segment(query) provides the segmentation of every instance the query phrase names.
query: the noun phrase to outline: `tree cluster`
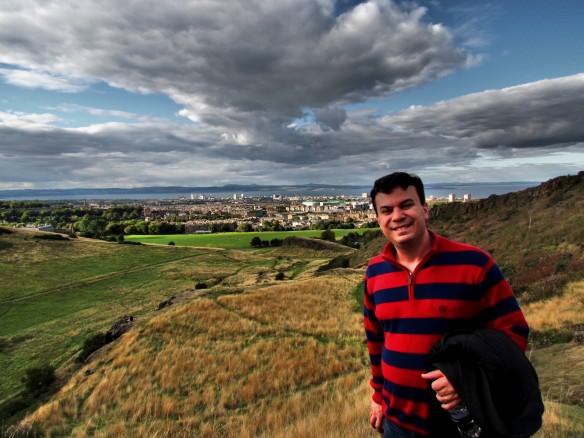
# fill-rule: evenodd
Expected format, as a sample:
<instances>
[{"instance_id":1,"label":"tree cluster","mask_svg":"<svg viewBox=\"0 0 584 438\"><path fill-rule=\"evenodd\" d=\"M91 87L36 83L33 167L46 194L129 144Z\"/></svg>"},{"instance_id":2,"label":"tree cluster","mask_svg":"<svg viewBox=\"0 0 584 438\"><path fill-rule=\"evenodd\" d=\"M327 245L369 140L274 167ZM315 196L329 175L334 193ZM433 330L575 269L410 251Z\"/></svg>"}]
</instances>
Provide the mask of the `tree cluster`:
<instances>
[{"instance_id":1,"label":"tree cluster","mask_svg":"<svg viewBox=\"0 0 584 438\"><path fill-rule=\"evenodd\" d=\"M282 246L282 244L283 240L281 239L275 238L269 241L267 240L262 240L260 237L256 236L255 237L251 239L250 245L255 248L270 247L277 247Z\"/></svg>"},{"instance_id":2,"label":"tree cluster","mask_svg":"<svg viewBox=\"0 0 584 438\"><path fill-rule=\"evenodd\" d=\"M351 232L341 238L339 242L340 243L347 246L358 249L363 247L373 240L381 235L380 230L368 230L361 234L356 232Z\"/></svg>"}]
</instances>

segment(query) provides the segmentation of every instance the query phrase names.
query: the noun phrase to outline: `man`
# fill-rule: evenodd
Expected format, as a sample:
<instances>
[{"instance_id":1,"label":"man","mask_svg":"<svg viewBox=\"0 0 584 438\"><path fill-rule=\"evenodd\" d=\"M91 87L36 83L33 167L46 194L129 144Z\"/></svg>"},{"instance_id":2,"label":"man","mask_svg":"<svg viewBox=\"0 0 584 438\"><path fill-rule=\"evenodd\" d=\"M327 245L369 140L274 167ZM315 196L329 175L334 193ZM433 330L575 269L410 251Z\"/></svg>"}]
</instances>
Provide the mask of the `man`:
<instances>
[{"instance_id":1,"label":"man","mask_svg":"<svg viewBox=\"0 0 584 438\"><path fill-rule=\"evenodd\" d=\"M429 210L425 200L423 184L419 177L402 172L397 172L376 180L370 194L379 225L388 242L380 254L369 261L365 279L364 302L364 320L372 371L371 385L374 391L371 403L370 424L385 436L394 438L428 436L441 437L458 436L446 412L461 404L460 398L444 374L438 370L429 370L428 356L432 346L448 332L462 328L489 328L502 331L524 351L527 346L527 324L508 283L490 255L479 248L452 241L436 234L427 228Z\"/></svg>"}]
</instances>

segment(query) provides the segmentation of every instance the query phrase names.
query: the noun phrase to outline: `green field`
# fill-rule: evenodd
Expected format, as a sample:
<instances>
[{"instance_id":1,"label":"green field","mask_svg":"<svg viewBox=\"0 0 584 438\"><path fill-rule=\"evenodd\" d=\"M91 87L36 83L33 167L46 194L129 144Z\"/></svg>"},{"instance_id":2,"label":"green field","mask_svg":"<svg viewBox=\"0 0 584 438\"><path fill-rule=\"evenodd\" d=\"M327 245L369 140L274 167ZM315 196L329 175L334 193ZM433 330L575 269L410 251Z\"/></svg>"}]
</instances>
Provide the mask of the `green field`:
<instances>
[{"instance_id":1,"label":"green field","mask_svg":"<svg viewBox=\"0 0 584 438\"><path fill-rule=\"evenodd\" d=\"M140 242L148 244L168 245L169 242L173 242L179 246L209 247L231 249L251 249L250 243L253 238L257 236L263 240L282 239L292 236L310 238L318 238L322 234L322 230L304 230L300 231L258 232L239 232L204 234L187 234L165 235L129 235L124 237L128 241ZM370 228L362 228L358 229L334 229L335 237L339 239L352 232L356 232L362 234L367 231L378 230Z\"/></svg>"},{"instance_id":2,"label":"green field","mask_svg":"<svg viewBox=\"0 0 584 438\"><path fill-rule=\"evenodd\" d=\"M35 238L33 233L17 232L0 235L0 353L0 404L16 396L22 388L21 378L26 368L50 364L58 368L71 363L86 339L98 332L105 332L116 319L126 314L134 315L139 323L155 313L159 303L172 295L185 299L200 292L194 287L201 282L208 284L211 290L231 288L242 282L271 282L277 272L283 272L287 279L295 278L314 263L319 263L316 258L279 256L273 257L268 250L242 252L217 248L195 248L179 241L180 237L229 238L224 235L203 236L163 236L165 246L122 245L87 239L51 240ZM282 233L261 234L262 239L280 237ZM182 246L166 246L166 240L170 237ZM248 245L254 234L245 234L242 241Z\"/></svg>"}]
</instances>

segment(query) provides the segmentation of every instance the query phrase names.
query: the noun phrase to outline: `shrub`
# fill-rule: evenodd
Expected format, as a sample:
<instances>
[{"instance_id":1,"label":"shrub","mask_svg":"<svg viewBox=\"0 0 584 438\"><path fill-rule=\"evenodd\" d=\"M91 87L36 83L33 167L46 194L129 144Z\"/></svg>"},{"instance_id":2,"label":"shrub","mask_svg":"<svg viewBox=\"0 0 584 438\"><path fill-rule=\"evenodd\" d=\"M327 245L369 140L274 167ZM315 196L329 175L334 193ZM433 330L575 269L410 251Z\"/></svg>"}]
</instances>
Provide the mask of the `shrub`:
<instances>
[{"instance_id":1,"label":"shrub","mask_svg":"<svg viewBox=\"0 0 584 438\"><path fill-rule=\"evenodd\" d=\"M82 350L77 359L78 362L83 362L95 351L104 346L107 342L105 333L100 332L85 340Z\"/></svg>"},{"instance_id":2,"label":"shrub","mask_svg":"<svg viewBox=\"0 0 584 438\"><path fill-rule=\"evenodd\" d=\"M342 256L340 256L336 257L331 260L325 265L319 267L317 271L320 272L332 269L339 268L346 268L350 266L350 261L349 257L340 255Z\"/></svg>"},{"instance_id":3,"label":"shrub","mask_svg":"<svg viewBox=\"0 0 584 438\"><path fill-rule=\"evenodd\" d=\"M40 367L29 368L25 371L25 375L22 379L27 392L33 395L38 395L46 391L56 379L54 366L44 365Z\"/></svg>"},{"instance_id":4,"label":"shrub","mask_svg":"<svg viewBox=\"0 0 584 438\"><path fill-rule=\"evenodd\" d=\"M270 241L270 246L275 247L283 246L282 245L283 240L281 239L275 238Z\"/></svg>"},{"instance_id":5,"label":"shrub","mask_svg":"<svg viewBox=\"0 0 584 438\"><path fill-rule=\"evenodd\" d=\"M358 313L362 313L363 311L364 293L365 283L364 279L357 284L357 286L352 290L352 294L355 300L355 309Z\"/></svg>"},{"instance_id":6,"label":"shrub","mask_svg":"<svg viewBox=\"0 0 584 438\"><path fill-rule=\"evenodd\" d=\"M173 246L175 246L175 242L174 241L170 241L169 243L168 241L168 245Z\"/></svg>"},{"instance_id":7,"label":"shrub","mask_svg":"<svg viewBox=\"0 0 584 438\"><path fill-rule=\"evenodd\" d=\"M322 232L320 237L322 240L335 241L335 234L333 230L327 229Z\"/></svg>"},{"instance_id":8,"label":"shrub","mask_svg":"<svg viewBox=\"0 0 584 438\"><path fill-rule=\"evenodd\" d=\"M38 234L33 236L34 239L51 240L61 240L59 241L66 240L64 241L69 240L69 238L60 234Z\"/></svg>"},{"instance_id":9,"label":"shrub","mask_svg":"<svg viewBox=\"0 0 584 438\"><path fill-rule=\"evenodd\" d=\"M256 236L252 238L250 244L253 247L261 247L262 243L262 241L260 237Z\"/></svg>"},{"instance_id":10,"label":"shrub","mask_svg":"<svg viewBox=\"0 0 584 438\"><path fill-rule=\"evenodd\" d=\"M205 289L209 286L205 283L203 282L198 282L197 284L196 282L195 289Z\"/></svg>"},{"instance_id":11,"label":"shrub","mask_svg":"<svg viewBox=\"0 0 584 438\"><path fill-rule=\"evenodd\" d=\"M571 342L574 337L574 332L571 330L563 328L558 329L552 329L537 331L539 330L534 330L530 332L529 343L531 348L537 348L546 347L554 344Z\"/></svg>"},{"instance_id":12,"label":"shrub","mask_svg":"<svg viewBox=\"0 0 584 438\"><path fill-rule=\"evenodd\" d=\"M32 403L32 399L29 394L26 396L21 396L12 399L4 403L0 408L0 419L7 419L13 416L19 412L29 407ZM0 436L4 436L1 430L0 431Z\"/></svg>"},{"instance_id":13,"label":"shrub","mask_svg":"<svg viewBox=\"0 0 584 438\"><path fill-rule=\"evenodd\" d=\"M285 278L285 274L282 272L278 272L275 277L276 280L284 280Z\"/></svg>"}]
</instances>

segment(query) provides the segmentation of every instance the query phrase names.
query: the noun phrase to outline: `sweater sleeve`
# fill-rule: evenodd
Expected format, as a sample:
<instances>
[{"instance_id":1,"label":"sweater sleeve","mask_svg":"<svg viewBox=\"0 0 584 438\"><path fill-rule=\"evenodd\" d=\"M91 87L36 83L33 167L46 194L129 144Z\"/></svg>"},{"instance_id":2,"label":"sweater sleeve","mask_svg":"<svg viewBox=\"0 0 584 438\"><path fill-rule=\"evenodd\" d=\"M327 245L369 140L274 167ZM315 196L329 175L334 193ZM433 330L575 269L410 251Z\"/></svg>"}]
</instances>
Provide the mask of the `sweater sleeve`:
<instances>
[{"instance_id":1,"label":"sweater sleeve","mask_svg":"<svg viewBox=\"0 0 584 438\"><path fill-rule=\"evenodd\" d=\"M524 352L527 348L527 342L529 331L528 325L509 284L494 261L491 257L485 269L485 273L480 284L481 296L481 312L480 316L484 327L498 330L504 333Z\"/></svg>"},{"instance_id":2,"label":"sweater sleeve","mask_svg":"<svg viewBox=\"0 0 584 438\"><path fill-rule=\"evenodd\" d=\"M372 374L370 383L374 391L372 399L379 404L382 404L382 394L383 380L381 368L381 354L384 340L383 331L375 314L375 305L373 300L369 293L368 280L367 275L364 280L364 325Z\"/></svg>"}]
</instances>

